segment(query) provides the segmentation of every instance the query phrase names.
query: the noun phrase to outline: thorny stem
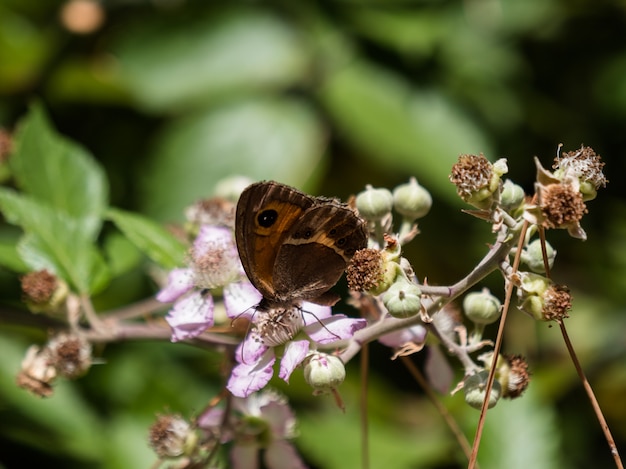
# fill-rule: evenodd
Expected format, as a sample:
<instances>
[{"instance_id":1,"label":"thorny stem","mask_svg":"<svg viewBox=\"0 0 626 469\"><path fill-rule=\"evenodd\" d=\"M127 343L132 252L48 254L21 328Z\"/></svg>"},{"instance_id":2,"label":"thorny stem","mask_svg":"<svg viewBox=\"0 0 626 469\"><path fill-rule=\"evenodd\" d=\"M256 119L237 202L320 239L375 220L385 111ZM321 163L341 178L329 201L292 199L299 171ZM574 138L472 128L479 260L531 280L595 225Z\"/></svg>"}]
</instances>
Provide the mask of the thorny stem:
<instances>
[{"instance_id":1,"label":"thorny stem","mask_svg":"<svg viewBox=\"0 0 626 469\"><path fill-rule=\"evenodd\" d=\"M411 375L422 388L430 400L442 417L457 440L465 455L470 460L471 449L469 443L461 429L446 407L437 396L429 384L420 371L411 360L408 356L402 356L401 359L403 363ZM478 464L475 469L479 469Z\"/></svg>"},{"instance_id":2,"label":"thorny stem","mask_svg":"<svg viewBox=\"0 0 626 469\"><path fill-rule=\"evenodd\" d=\"M433 287L446 294L438 298L425 299L423 306L427 315L432 316L444 306L452 301L492 272L497 269L499 265L508 255L517 238L513 233L517 232L503 228L499 233L498 239L478 265L465 277L450 287ZM422 323L420 315L416 315L405 319L395 319L389 318L375 323L355 333L351 339L343 341L337 341L327 345L335 348L345 348L340 357L345 364L360 351L363 344L370 342L386 334ZM425 291L432 287L423 286Z\"/></svg>"},{"instance_id":3,"label":"thorny stem","mask_svg":"<svg viewBox=\"0 0 626 469\"><path fill-rule=\"evenodd\" d=\"M509 280L506 285L504 304L493 352L493 358L489 373L485 391L485 397L482 404L480 416L478 421L470 459L468 469L475 469L477 464L477 457L487 412L490 394L493 387L498 356L502 345L504 328L511 301L514 286L513 282ZM529 223L524 221L518 240L517 250L513 264L513 272L517 272L519 265L526 232L528 228Z\"/></svg>"},{"instance_id":4,"label":"thorny stem","mask_svg":"<svg viewBox=\"0 0 626 469\"><path fill-rule=\"evenodd\" d=\"M623 469L623 464L619 455L618 450L610 430L591 386L584 373L568 335L564 322L561 319L558 323L565 343L571 359L587 394L593 409L600 424L618 469Z\"/></svg>"}]
</instances>

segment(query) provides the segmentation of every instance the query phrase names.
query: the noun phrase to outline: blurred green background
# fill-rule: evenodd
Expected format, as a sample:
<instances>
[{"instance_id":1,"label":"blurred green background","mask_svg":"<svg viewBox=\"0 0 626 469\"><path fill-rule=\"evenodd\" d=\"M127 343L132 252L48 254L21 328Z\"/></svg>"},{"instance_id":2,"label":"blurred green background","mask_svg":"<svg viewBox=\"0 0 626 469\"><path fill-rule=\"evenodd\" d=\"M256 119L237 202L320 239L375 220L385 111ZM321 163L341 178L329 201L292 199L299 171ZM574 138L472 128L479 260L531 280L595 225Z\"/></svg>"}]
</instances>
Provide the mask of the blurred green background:
<instances>
[{"instance_id":1,"label":"blurred green background","mask_svg":"<svg viewBox=\"0 0 626 469\"><path fill-rule=\"evenodd\" d=\"M35 98L44 103L57 130L87 147L105 168L111 184L111 205L141 212L163 222L182 221L182 208L200 197L210 196L217 181L234 174L285 182L313 193L344 198L369 184L391 188L414 175L435 197L432 211L420 224L422 233L405 251L419 276L434 284L450 284L469 271L492 240L489 226L464 214L447 175L460 153L484 153L489 159L508 158L510 178L532 193L535 154L549 167L560 142L566 152L588 144L604 157L609 185L589 206L590 213L582 220L589 241L571 240L562 232L549 232L549 239L558 252L553 278L572 287L575 306L567 325L623 456L626 451L626 244L626 204L619 177L626 169L623 158L626 148L626 2L618 0L388 0L262 1L108 0L90 4L46 0L0 0L0 126L11 131ZM60 383L53 398L41 401L16 388L13 380L28 344L45 340L45 332L0 323L0 467L146 468L157 459L147 447L147 428L156 413L168 409L188 415L198 412L219 389L217 356L183 345L164 343L114 343L99 351L105 361L76 383ZM507 326L505 352L526 354L535 377L527 394L515 402L502 402L489 414L480 459L482 468L612 468L612 460L557 331L515 313ZM370 391L372 468L457 468L466 464L439 417L399 363L389 363L390 351L373 343ZM283 390L292 398L300 419L299 448L313 468L359 468L358 371L355 365L342 391L348 410L344 416L326 399L314 399L299 377ZM95 300L109 307L150 296L155 289L138 263L136 270ZM478 412L465 406L461 395L443 398L472 440ZM3 304L19 305L19 291L15 273L0 271L0 290ZM501 296L502 280L494 274L484 283Z\"/></svg>"}]
</instances>

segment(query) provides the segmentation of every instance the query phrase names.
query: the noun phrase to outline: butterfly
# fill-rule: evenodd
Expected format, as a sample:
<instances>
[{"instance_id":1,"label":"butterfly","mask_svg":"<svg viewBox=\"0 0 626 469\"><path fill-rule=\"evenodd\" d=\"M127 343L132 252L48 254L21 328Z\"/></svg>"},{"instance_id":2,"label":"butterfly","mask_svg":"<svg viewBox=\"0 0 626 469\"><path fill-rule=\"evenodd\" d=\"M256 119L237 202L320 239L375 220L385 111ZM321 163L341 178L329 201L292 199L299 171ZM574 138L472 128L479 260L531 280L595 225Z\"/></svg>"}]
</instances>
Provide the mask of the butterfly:
<instances>
[{"instance_id":1,"label":"butterfly","mask_svg":"<svg viewBox=\"0 0 626 469\"><path fill-rule=\"evenodd\" d=\"M294 188L272 181L253 183L242 192L237 205L235 227L236 245L245 271L250 281L264 297L258 308L290 307L303 301L324 305L333 305L340 297L329 290L338 281L355 252L367 246L368 234L366 224L352 208L333 199L310 196Z\"/></svg>"}]
</instances>

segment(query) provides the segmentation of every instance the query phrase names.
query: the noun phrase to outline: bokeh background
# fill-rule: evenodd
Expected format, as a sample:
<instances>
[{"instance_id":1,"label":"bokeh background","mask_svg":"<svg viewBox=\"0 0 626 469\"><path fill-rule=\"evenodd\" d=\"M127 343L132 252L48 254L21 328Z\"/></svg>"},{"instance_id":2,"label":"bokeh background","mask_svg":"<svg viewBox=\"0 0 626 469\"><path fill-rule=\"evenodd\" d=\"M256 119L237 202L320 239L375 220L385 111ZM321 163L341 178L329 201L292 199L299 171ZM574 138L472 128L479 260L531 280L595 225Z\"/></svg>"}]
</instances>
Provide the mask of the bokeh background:
<instances>
[{"instance_id":1,"label":"bokeh background","mask_svg":"<svg viewBox=\"0 0 626 469\"><path fill-rule=\"evenodd\" d=\"M0 125L11 132L34 100L42 101L58 131L84 145L105 168L111 185L111 204L169 223L181 221L183 206L211 194L217 182L230 175L279 180L312 193L345 198L369 184L391 188L415 176L435 197L432 212L420 222L422 234L404 251L419 275L433 284L449 284L466 274L485 252L491 238L490 227L464 214L447 175L460 153L484 153L489 159L508 158L510 178L532 193L535 154L549 167L561 142L567 152L585 143L602 155L609 184L589 206L590 212L582 221L589 238L585 243L551 231L548 238L558 252L553 278L572 287L575 307L566 325L622 452L626 454L626 210L622 177L626 144L626 3L622 0L338 0L310 1L106 0L100 1L0 0ZM165 343L114 343L98 351L103 362L77 383L60 383L53 398L41 401L16 388L13 380L28 344L45 341L45 332L0 322L0 467L148 468L156 459L147 446L147 429L156 412L168 410L193 415L220 389L217 356L188 346ZM535 378L523 399L501 403L489 413L480 459L482 468L613 468L611 456L563 346L558 329L512 313L504 349L527 356ZM390 351L373 343L369 390L372 468L458 468L466 464L440 418L399 363L389 361ZM359 468L358 369L351 362L350 377L341 390L348 410L342 415L328 399L314 399L300 378L294 377L289 387L276 383L292 400L300 418L298 446L312 468ZM139 258L136 267L95 300L105 309L148 297L156 290ZM461 396L441 397L472 439L478 412L465 406ZM15 273L0 272L0 302L19 306L19 291ZM502 297L502 280L494 274L484 284Z\"/></svg>"}]
</instances>

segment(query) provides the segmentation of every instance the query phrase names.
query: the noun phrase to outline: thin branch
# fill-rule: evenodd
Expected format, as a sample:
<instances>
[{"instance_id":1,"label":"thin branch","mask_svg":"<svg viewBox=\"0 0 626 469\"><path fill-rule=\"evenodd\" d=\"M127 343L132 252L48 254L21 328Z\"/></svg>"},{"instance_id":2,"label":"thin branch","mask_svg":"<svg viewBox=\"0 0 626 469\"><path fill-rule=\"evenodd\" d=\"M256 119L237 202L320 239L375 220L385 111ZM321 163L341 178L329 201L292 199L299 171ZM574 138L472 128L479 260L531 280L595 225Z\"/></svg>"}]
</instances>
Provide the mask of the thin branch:
<instances>
[{"instance_id":1,"label":"thin branch","mask_svg":"<svg viewBox=\"0 0 626 469\"><path fill-rule=\"evenodd\" d=\"M564 323L561 319L561 321L557 321L560 327L562 335L571 359L587 394L593 409L600 424L614 459L617 469L623 469L623 464L619 455L618 450L613 437L591 386L584 373L571 342Z\"/></svg>"},{"instance_id":2,"label":"thin branch","mask_svg":"<svg viewBox=\"0 0 626 469\"><path fill-rule=\"evenodd\" d=\"M507 315L510 307L514 284L510 279L506 285L504 304L493 352L493 358L486 386L484 398L479 419L477 426L473 444L471 457L469 462L468 469L475 469L477 465L477 457L487 412L490 395L495 378L495 374L497 363L497 358L500 352L502 344ZM525 220L518 238L518 244L515 258L513 264L513 273L517 272L525 239L525 234L529 224Z\"/></svg>"}]
</instances>

